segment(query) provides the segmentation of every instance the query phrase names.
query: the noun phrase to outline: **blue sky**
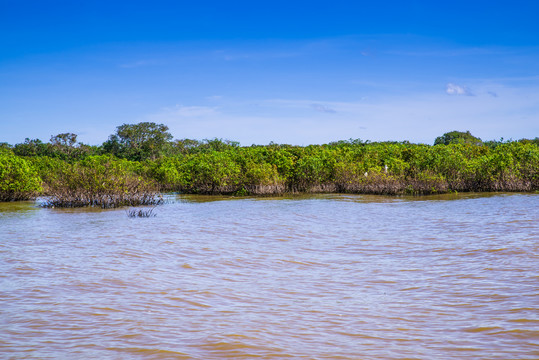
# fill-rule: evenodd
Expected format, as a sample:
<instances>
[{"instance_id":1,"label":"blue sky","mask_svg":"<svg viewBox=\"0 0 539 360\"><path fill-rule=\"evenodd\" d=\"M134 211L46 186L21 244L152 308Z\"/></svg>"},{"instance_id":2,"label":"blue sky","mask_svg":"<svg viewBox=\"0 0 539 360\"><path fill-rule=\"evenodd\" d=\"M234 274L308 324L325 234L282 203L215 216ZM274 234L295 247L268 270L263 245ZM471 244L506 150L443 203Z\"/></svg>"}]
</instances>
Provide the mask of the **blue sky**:
<instances>
[{"instance_id":1,"label":"blue sky","mask_svg":"<svg viewBox=\"0 0 539 360\"><path fill-rule=\"evenodd\" d=\"M83 143L100 144L121 124L148 121L166 124L175 138L224 138L239 141L242 145L280 143L305 145L354 138L374 141L391 140L432 143L437 136L452 130L468 130L484 140L539 137L539 12L539 2L531 1L347 1L207 1L196 4L192 1L44 1L0 0L0 142L21 143L27 137L48 141L53 134L75 132Z\"/></svg>"}]
</instances>

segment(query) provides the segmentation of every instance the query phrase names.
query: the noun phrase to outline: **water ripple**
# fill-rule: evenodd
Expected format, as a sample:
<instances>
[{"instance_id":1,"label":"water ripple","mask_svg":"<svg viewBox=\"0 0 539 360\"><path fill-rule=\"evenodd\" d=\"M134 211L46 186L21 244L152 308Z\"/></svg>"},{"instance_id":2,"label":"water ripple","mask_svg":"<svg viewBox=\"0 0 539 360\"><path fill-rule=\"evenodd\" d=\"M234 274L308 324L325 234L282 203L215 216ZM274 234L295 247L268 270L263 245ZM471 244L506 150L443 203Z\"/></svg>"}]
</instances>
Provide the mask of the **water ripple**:
<instances>
[{"instance_id":1,"label":"water ripple","mask_svg":"<svg viewBox=\"0 0 539 360\"><path fill-rule=\"evenodd\" d=\"M131 359L305 358L310 359L477 359L538 358L539 295L537 291L539 276L539 194L467 194L415 198L348 195L327 195L280 198L244 198L184 196L159 208L157 218L129 220L123 210L41 209L30 203L0 204L0 353L7 358L47 359L72 358Z\"/></svg>"}]
</instances>

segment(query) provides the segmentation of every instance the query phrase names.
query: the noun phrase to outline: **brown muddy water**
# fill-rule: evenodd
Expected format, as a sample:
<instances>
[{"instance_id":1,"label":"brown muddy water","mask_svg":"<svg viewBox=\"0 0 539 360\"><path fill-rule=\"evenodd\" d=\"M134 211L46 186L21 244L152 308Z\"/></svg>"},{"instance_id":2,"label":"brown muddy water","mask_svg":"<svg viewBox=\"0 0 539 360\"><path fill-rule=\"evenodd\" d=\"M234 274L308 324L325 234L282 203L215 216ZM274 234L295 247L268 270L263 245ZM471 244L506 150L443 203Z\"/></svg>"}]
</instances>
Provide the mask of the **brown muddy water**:
<instances>
[{"instance_id":1,"label":"brown muddy water","mask_svg":"<svg viewBox=\"0 0 539 360\"><path fill-rule=\"evenodd\" d=\"M156 218L128 218L126 210L44 209L31 202L0 203L0 358L9 359L377 359L539 359L539 194L469 194L413 198L349 195L324 195L287 198L239 198L180 196L155 209Z\"/></svg>"}]
</instances>

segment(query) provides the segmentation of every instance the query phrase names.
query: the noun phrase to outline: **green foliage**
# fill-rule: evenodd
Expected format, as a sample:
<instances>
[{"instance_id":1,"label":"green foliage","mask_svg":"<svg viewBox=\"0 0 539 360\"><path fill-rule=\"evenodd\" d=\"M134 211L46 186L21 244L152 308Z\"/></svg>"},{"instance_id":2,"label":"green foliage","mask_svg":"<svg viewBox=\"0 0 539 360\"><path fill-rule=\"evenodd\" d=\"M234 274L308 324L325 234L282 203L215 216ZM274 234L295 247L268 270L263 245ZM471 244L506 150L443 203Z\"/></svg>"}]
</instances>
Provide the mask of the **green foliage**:
<instances>
[{"instance_id":1,"label":"green foliage","mask_svg":"<svg viewBox=\"0 0 539 360\"><path fill-rule=\"evenodd\" d=\"M235 162L231 153L227 151L223 152L208 152L200 153L188 158L182 170L187 173L185 178L189 180L185 187L191 191L211 194L236 192L240 189L242 170L240 166Z\"/></svg>"},{"instance_id":2,"label":"green foliage","mask_svg":"<svg viewBox=\"0 0 539 360\"><path fill-rule=\"evenodd\" d=\"M73 133L62 133L55 136L51 136L49 149L51 156L56 153L58 157L63 158L69 158L74 156L76 149L75 147L76 143L77 135Z\"/></svg>"},{"instance_id":3,"label":"green foliage","mask_svg":"<svg viewBox=\"0 0 539 360\"><path fill-rule=\"evenodd\" d=\"M72 147L76 144L77 135L73 133L62 133L55 136L51 136L50 142L53 146Z\"/></svg>"},{"instance_id":4,"label":"green foliage","mask_svg":"<svg viewBox=\"0 0 539 360\"><path fill-rule=\"evenodd\" d=\"M42 190L41 185L41 180L38 175L36 170L24 159L8 152L0 151L0 201L5 201L24 200L33 198Z\"/></svg>"},{"instance_id":5,"label":"green foliage","mask_svg":"<svg viewBox=\"0 0 539 360\"><path fill-rule=\"evenodd\" d=\"M276 166L268 163L249 163L245 166L244 177L244 185L247 186L251 185L256 186L278 186L283 184L284 180L279 174Z\"/></svg>"},{"instance_id":6,"label":"green foliage","mask_svg":"<svg viewBox=\"0 0 539 360\"><path fill-rule=\"evenodd\" d=\"M64 207L95 206L106 208L111 207L145 205L157 204L162 200L156 197L158 188L154 182L137 174L138 163L116 158L110 155L102 155L100 156L90 156L73 164L66 163L56 167L55 180L48 184L47 194L50 196L45 205L47 206Z\"/></svg>"},{"instance_id":7,"label":"green foliage","mask_svg":"<svg viewBox=\"0 0 539 360\"><path fill-rule=\"evenodd\" d=\"M454 144L465 144L482 145L482 139L475 137L469 131L463 132L457 131L453 131L444 134L441 136L435 139L434 145L441 145L441 144L445 145Z\"/></svg>"},{"instance_id":8,"label":"green foliage","mask_svg":"<svg viewBox=\"0 0 539 360\"><path fill-rule=\"evenodd\" d=\"M200 141L192 139L178 139L173 141L170 145L170 153L176 155L182 154L183 155L195 152L203 144Z\"/></svg>"},{"instance_id":9,"label":"green foliage","mask_svg":"<svg viewBox=\"0 0 539 360\"><path fill-rule=\"evenodd\" d=\"M31 157L26 159L33 167L37 172L38 176L43 180L44 192L47 193L47 189L49 188L49 184L56 184L59 180L59 176L70 164L64 160L55 157L42 156L38 157Z\"/></svg>"},{"instance_id":10,"label":"green foliage","mask_svg":"<svg viewBox=\"0 0 539 360\"><path fill-rule=\"evenodd\" d=\"M533 191L539 189L539 146L537 140L495 141L483 143L468 132L452 132L436 139L436 146L403 142L371 142L354 139L304 147L271 143L266 146L255 145L241 148L237 142L220 139L193 140L187 139L171 141L166 126L152 123L142 123L134 125L122 125L103 147L109 155L98 155L101 149L76 143L76 134L64 133L51 137L50 143L26 139L24 144L0 147L0 154L7 156L24 155L28 165L43 182L44 194L56 196L70 206L89 204L97 206L119 206L154 199L156 190L192 193L245 195L250 194L281 194L289 192L346 192L384 194L426 194L459 191Z\"/></svg>"},{"instance_id":11,"label":"green foliage","mask_svg":"<svg viewBox=\"0 0 539 360\"><path fill-rule=\"evenodd\" d=\"M17 144L13 147L13 151L16 155L28 157L37 157L44 156L53 158L57 158L69 161L75 161L84 158L85 156L96 155L100 153L101 151L99 147L86 145L81 143L76 143L77 135L72 133L63 133L55 136L51 136L50 143L44 143L38 139L31 140L27 137L24 143Z\"/></svg>"},{"instance_id":12,"label":"green foliage","mask_svg":"<svg viewBox=\"0 0 539 360\"><path fill-rule=\"evenodd\" d=\"M417 194L453 191L531 191L539 186L539 147L532 143L509 142L494 148L466 143L433 146L391 142L393 143L343 143L329 145L301 147L287 146L254 146L246 148L232 148L222 151L206 151L170 158L165 158L154 168L152 176L167 189L186 192L209 193L237 193L243 191L254 194L260 193L309 192L331 191L391 194Z\"/></svg>"},{"instance_id":13,"label":"green foliage","mask_svg":"<svg viewBox=\"0 0 539 360\"><path fill-rule=\"evenodd\" d=\"M520 139L519 142L523 144L534 144L539 146L539 137L535 137L534 139Z\"/></svg>"},{"instance_id":14,"label":"green foliage","mask_svg":"<svg viewBox=\"0 0 539 360\"><path fill-rule=\"evenodd\" d=\"M239 147L239 143L234 141L223 139L213 138L215 139L205 139L201 141L190 139L182 139L171 142L168 151L169 155L179 155L194 154L202 152L222 151L229 150L233 150Z\"/></svg>"},{"instance_id":15,"label":"green foliage","mask_svg":"<svg viewBox=\"0 0 539 360\"><path fill-rule=\"evenodd\" d=\"M333 148L338 147L346 147L352 145L365 145L369 144L369 141L364 141L358 138L359 139L354 139L350 138L349 140L341 140L329 143L328 146Z\"/></svg>"},{"instance_id":16,"label":"green foliage","mask_svg":"<svg viewBox=\"0 0 539 360\"><path fill-rule=\"evenodd\" d=\"M32 156L44 156L48 155L48 149L47 144L43 143L40 139L32 139L26 138L24 143L16 144L13 149L13 151L16 155L29 157Z\"/></svg>"},{"instance_id":17,"label":"green foliage","mask_svg":"<svg viewBox=\"0 0 539 360\"><path fill-rule=\"evenodd\" d=\"M322 186L334 182L335 166L336 158L335 156L336 152L332 150L328 150L317 147L309 147L305 149L305 153L296 160L293 178L293 184L296 189L302 191L308 191L318 185Z\"/></svg>"},{"instance_id":18,"label":"green foliage","mask_svg":"<svg viewBox=\"0 0 539 360\"><path fill-rule=\"evenodd\" d=\"M185 157L180 157L177 156L173 157L166 157L158 160L151 165L149 171L150 176L156 180L160 184L162 189L168 191L179 191L187 187L191 180L191 177L187 170L187 162Z\"/></svg>"},{"instance_id":19,"label":"green foliage","mask_svg":"<svg viewBox=\"0 0 539 360\"><path fill-rule=\"evenodd\" d=\"M262 195L269 194L281 194L285 192L287 179L292 168L285 165L286 159L291 160L285 156L279 159L272 156L276 154L274 150L262 148L245 148L236 152L235 161L241 166L242 172L242 177L241 181L243 192L251 194L258 194Z\"/></svg>"},{"instance_id":20,"label":"green foliage","mask_svg":"<svg viewBox=\"0 0 539 360\"><path fill-rule=\"evenodd\" d=\"M235 147L224 151L205 151L183 156L167 157L156 162L150 171L151 175L161 184L163 189L177 191L211 194L224 193L269 193L284 192L284 179L279 175L278 166L267 161L265 149Z\"/></svg>"},{"instance_id":21,"label":"green foliage","mask_svg":"<svg viewBox=\"0 0 539 360\"><path fill-rule=\"evenodd\" d=\"M162 124L158 124L151 122L143 122L136 124L124 124L117 127L116 134L110 136L108 140L102 145L105 152L124 158L135 161L139 161L149 159L153 160L163 155L170 146L169 142L173 137L168 131L168 127Z\"/></svg>"}]
</instances>

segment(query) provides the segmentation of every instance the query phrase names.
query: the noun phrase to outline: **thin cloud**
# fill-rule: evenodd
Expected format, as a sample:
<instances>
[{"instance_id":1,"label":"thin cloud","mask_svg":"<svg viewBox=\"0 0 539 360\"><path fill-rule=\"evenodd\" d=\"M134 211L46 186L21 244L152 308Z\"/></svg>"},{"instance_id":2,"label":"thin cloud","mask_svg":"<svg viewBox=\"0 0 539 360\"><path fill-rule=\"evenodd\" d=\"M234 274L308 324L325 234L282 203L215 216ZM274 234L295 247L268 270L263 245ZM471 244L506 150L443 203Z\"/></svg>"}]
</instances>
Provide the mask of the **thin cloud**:
<instances>
[{"instance_id":1,"label":"thin cloud","mask_svg":"<svg viewBox=\"0 0 539 360\"><path fill-rule=\"evenodd\" d=\"M452 83L448 83L446 86L446 92L448 95L467 96L474 96L474 95L469 88L457 85L457 84Z\"/></svg>"},{"instance_id":2,"label":"thin cloud","mask_svg":"<svg viewBox=\"0 0 539 360\"><path fill-rule=\"evenodd\" d=\"M401 56L426 57L451 57L474 56L508 55L513 53L510 50L502 48L482 48L472 47L470 48L439 49L437 50L418 50L414 51L394 50L389 50L385 51L385 54Z\"/></svg>"},{"instance_id":3,"label":"thin cloud","mask_svg":"<svg viewBox=\"0 0 539 360\"><path fill-rule=\"evenodd\" d=\"M212 115L217 113L216 109L212 107L200 106L185 106L177 105L173 113L179 116L184 117L198 117Z\"/></svg>"},{"instance_id":4,"label":"thin cloud","mask_svg":"<svg viewBox=\"0 0 539 360\"><path fill-rule=\"evenodd\" d=\"M319 112L325 113L329 113L333 114L338 112L337 111L331 108L321 104L318 104L314 103L316 104L311 104L311 108Z\"/></svg>"},{"instance_id":5,"label":"thin cloud","mask_svg":"<svg viewBox=\"0 0 539 360\"><path fill-rule=\"evenodd\" d=\"M454 97L441 92L433 93L429 91L371 97L367 99L346 101L317 101L313 99L273 99L236 102L223 101L219 107L199 106L171 106L148 118L152 121L168 124L172 133L183 137L203 139L215 137L232 139L247 145L255 143L266 144L271 141L279 143L302 144L326 143L340 139L359 138L375 141L394 140L409 140L415 142L432 143L436 137L447 131L447 123L452 123L456 129L468 129L475 135L485 139L498 138L502 136L517 138L532 137L538 126L529 125L537 123L538 106L535 100L539 91L538 87L516 88L490 84L485 88L480 84L472 83L476 94L475 98L465 97L465 87L456 85ZM329 123L327 112L338 110ZM494 97L490 92L495 92L498 97ZM521 131L530 128L526 134ZM282 128L290 129L283 133ZM260 106L254 107L254 102Z\"/></svg>"},{"instance_id":6,"label":"thin cloud","mask_svg":"<svg viewBox=\"0 0 539 360\"><path fill-rule=\"evenodd\" d=\"M171 107L163 108L160 112L149 116L156 119L161 119L172 120L184 118L198 118L210 116L218 114L218 110L214 107L200 106L189 106L178 105Z\"/></svg>"}]
</instances>

